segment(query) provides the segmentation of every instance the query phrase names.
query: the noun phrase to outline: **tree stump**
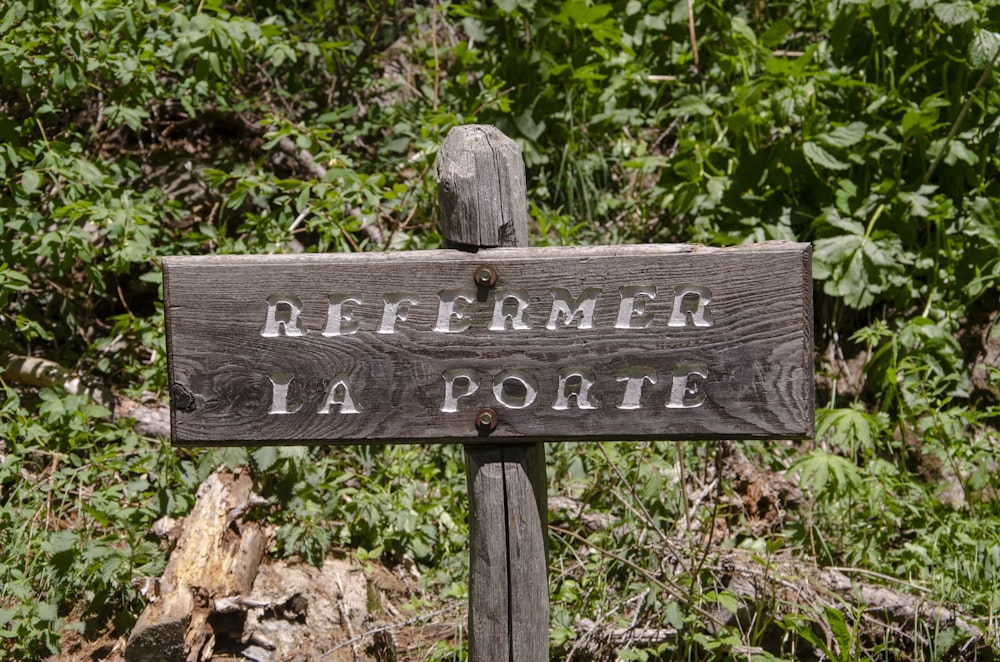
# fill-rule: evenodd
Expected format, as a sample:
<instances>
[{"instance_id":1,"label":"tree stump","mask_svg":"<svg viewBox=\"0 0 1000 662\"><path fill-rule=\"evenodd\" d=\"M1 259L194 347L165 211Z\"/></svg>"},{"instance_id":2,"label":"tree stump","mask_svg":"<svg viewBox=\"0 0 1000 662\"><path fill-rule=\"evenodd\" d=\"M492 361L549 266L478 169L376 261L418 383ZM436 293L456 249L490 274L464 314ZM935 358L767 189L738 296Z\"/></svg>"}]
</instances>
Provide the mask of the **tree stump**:
<instances>
[{"instance_id":1,"label":"tree stump","mask_svg":"<svg viewBox=\"0 0 1000 662\"><path fill-rule=\"evenodd\" d=\"M196 505L184 522L183 530L163 574L153 590L147 592L150 603L142 613L126 645L125 656L128 662L175 662L181 660L193 662L210 658L215 644L217 629L231 625L232 614L218 613L216 602L249 595L259 566L266 550L266 536L257 523L242 521L241 517L254 503L251 477L246 473L235 474L216 472L199 487Z\"/></svg>"}]
</instances>

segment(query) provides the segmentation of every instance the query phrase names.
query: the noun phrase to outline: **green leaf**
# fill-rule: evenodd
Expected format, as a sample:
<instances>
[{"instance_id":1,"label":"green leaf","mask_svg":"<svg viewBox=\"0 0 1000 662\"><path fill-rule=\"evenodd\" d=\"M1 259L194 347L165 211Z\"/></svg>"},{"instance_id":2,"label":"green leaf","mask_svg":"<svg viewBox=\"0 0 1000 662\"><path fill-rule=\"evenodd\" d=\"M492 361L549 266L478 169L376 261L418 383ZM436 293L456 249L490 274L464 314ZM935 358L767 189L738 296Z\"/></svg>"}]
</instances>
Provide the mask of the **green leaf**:
<instances>
[{"instance_id":1,"label":"green leaf","mask_svg":"<svg viewBox=\"0 0 1000 662\"><path fill-rule=\"evenodd\" d=\"M969 21L977 19L979 15L975 7L965 2L957 2L953 3L947 2L935 4L933 8L935 13L942 22L951 26L964 24Z\"/></svg>"},{"instance_id":2,"label":"green leaf","mask_svg":"<svg viewBox=\"0 0 1000 662\"><path fill-rule=\"evenodd\" d=\"M835 266L844 262L857 252L865 240L863 236L853 234L817 239L814 243L814 252L813 256L814 266L818 264L825 269L832 270Z\"/></svg>"},{"instance_id":3,"label":"green leaf","mask_svg":"<svg viewBox=\"0 0 1000 662\"><path fill-rule=\"evenodd\" d=\"M860 142L865 136L868 127L866 123L860 121L856 121L847 125L834 128L832 131L817 136L817 140L831 147L845 148L853 146Z\"/></svg>"},{"instance_id":4,"label":"green leaf","mask_svg":"<svg viewBox=\"0 0 1000 662\"><path fill-rule=\"evenodd\" d=\"M944 162L949 165L954 165L959 161L963 162L971 166L975 166L979 161L978 155L967 146L965 142L955 139L950 142L948 154L944 157Z\"/></svg>"},{"instance_id":5,"label":"green leaf","mask_svg":"<svg viewBox=\"0 0 1000 662\"><path fill-rule=\"evenodd\" d=\"M37 170L27 170L22 174L21 185L26 195L31 195L38 189L41 182L41 176Z\"/></svg>"},{"instance_id":6,"label":"green leaf","mask_svg":"<svg viewBox=\"0 0 1000 662\"><path fill-rule=\"evenodd\" d=\"M771 24L764 33L760 37L761 44L767 48L774 48L780 45L791 31L793 27L792 23L787 20L783 19Z\"/></svg>"},{"instance_id":7,"label":"green leaf","mask_svg":"<svg viewBox=\"0 0 1000 662\"><path fill-rule=\"evenodd\" d=\"M41 620L50 621L55 620L58 616L58 610L56 606L45 602L40 602L37 606L37 612L38 616Z\"/></svg>"},{"instance_id":8,"label":"green leaf","mask_svg":"<svg viewBox=\"0 0 1000 662\"><path fill-rule=\"evenodd\" d=\"M580 26L589 26L599 22L606 18L613 8L611 4L597 4L593 6L588 6L588 3L583 0L566 0L563 4L559 14L554 18L564 21L567 19Z\"/></svg>"},{"instance_id":9,"label":"green leaf","mask_svg":"<svg viewBox=\"0 0 1000 662\"><path fill-rule=\"evenodd\" d=\"M274 446L265 446L252 451L252 456L258 470L264 472L273 466L278 458L278 448Z\"/></svg>"},{"instance_id":10,"label":"green leaf","mask_svg":"<svg viewBox=\"0 0 1000 662\"><path fill-rule=\"evenodd\" d=\"M969 59L973 68L980 69L987 67L997 54L1000 49L1000 33L984 30L979 30L975 36L969 46Z\"/></svg>"},{"instance_id":11,"label":"green leaf","mask_svg":"<svg viewBox=\"0 0 1000 662\"><path fill-rule=\"evenodd\" d=\"M662 615L665 622L675 628L679 630L684 627L684 614L679 604L675 601L670 601L665 607Z\"/></svg>"},{"instance_id":12,"label":"green leaf","mask_svg":"<svg viewBox=\"0 0 1000 662\"><path fill-rule=\"evenodd\" d=\"M839 654L839 659L850 659L853 648L852 643L852 637L845 618L842 611L830 606L825 605L824 608L828 624L840 648Z\"/></svg>"},{"instance_id":13,"label":"green leaf","mask_svg":"<svg viewBox=\"0 0 1000 662\"><path fill-rule=\"evenodd\" d=\"M806 456L792 464L789 469L789 473L799 472L799 481L801 485L809 487L818 495L829 491L834 494L844 494L857 488L862 484L862 478L859 470L854 463L838 455L830 454L816 448Z\"/></svg>"},{"instance_id":14,"label":"green leaf","mask_svg":"<svg viewBox=\"0 0 1000 662\"><path fill-rule=\"evenodd\" d=\"M905 112L900 125L903 135L907 137L919 136L931 132L934 128L938 115L936 111L932 108L927 109L913 110Z\"/></svg>"},{"instance_id":15,"label":"green leaf","mask_svg":"<svg viewBox=\"0 0 1000 662\"><path fill-rule=\"evenodd\" d=\"M850 165L839 160L819 145L810 141L806 141L803 145L803 151L806 158L815 165L825 168L835 170L846 170Z\"/></svg>"},{"instance_id":16,"label":"green leaf","mask_svg":"<svg viewBox=\"0 0 1000 662\"><path fill-rule=\"evenodd\" d=\"M825 410L818 410L816 434L817 439L824 439L829 434L829 442L843 449L852 452L859 447L872 450L879 425L875 417L860 410L852 408Z\"/></svg>"}]
</instances>

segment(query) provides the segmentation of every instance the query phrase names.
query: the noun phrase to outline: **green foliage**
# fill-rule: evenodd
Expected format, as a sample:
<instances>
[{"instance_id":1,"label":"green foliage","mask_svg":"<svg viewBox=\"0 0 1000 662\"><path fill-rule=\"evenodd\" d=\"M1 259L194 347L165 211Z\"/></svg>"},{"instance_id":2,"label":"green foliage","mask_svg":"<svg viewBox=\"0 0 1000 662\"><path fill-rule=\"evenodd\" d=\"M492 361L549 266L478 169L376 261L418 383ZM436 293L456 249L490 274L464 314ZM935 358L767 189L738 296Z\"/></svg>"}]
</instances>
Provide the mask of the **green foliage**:
<instances>
[{"instance_id":1,"label":"green foliage","mask_svg":"<svg viewBox=\"0 0 1000 662\"><path fill-rule=\"evenodd\" d=\"M428 2L313 0L164 4L146 0L9 0L0 6L0 354L43 356L128 397L166 397L160 257L169 254L420 249L438 246L434 159L449 128L468 122L494 123L521 145L527 166L534 240L538 245L678 241L730 245L778 238L813 242L820 408L815 442L756 448L755 461L796 481L806 503L776 532L757 534L724 507L727 485L697 485L718 459L710 449L668 444L551 446L550 492L572 496L613 523L594 532L576 513L552 528L552 637L555 656L581 642L580 620L672 629L673 643L620 648L620 659L726 658L750 649L761 657L794 653L760 646L774 631L831 659L900 652L862 640L857 615L830 609L792 616L766 604L753 628L706 628L710 615L736 607L696 531L712 531L720 519L736 533L726 543L766 557L778 548L799 549L826 565L849 566L911 582L936 602L957 605L978 623L992 623L1000 606L1000 485L996 468L1000 370L975 363L997 336L1000 271L999 87L1000 9L995 2L880 0L772 3L546 0ZM158 573L165 559L147 531L157 517L186 513L198 484L222 463L251 466L260 493L280 505L259 516L277 528L276 553L318 562L334 548L349 547L363 560L415 560L433 590L460 596L465 579L464 473L460 450L440 447L278 448L179 451L142 436L84 396L23 384L5 375L0 418L0 652L29 660L58 651L60 629L107 623L123 634L141 607L130 579ZM958 634L943 628L914 658L944 658ZM441 644L437 659L461 659L461 645Z\"/></svg>"}]
</instances>

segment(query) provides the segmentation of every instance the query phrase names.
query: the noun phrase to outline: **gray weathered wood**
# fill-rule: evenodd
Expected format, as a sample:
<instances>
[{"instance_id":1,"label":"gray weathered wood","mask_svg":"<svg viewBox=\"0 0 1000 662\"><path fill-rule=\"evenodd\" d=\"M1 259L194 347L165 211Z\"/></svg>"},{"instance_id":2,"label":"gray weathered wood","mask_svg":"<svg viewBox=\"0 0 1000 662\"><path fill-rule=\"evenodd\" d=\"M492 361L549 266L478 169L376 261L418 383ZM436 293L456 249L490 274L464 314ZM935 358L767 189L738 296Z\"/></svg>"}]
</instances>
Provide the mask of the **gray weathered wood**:
<instances>
[{"instance_id":1,"label":"gray weathered wood","mask_svg":"<svg viewBox=\"0 0 1000 662\"><path fill-rule=\"evenodd\" d=\"M466 446L465 456L469 501L470 554L469 621L470 660L481 662L491 660L535 662L548 659L549 602L547 576L547 512L545 506L547 492L544 444Z\"/></svg>"},{"instance_id":2,"label":"gray weathered wood","mask_svg":"<svg viewBox=\"0 0 1000 662\"><path fill-rule=\"evenodd\" d=\"M494 127L482 125L459 127L448 134L439 153L447 156L437 162L439 204L442 211L442 233L449 245L482 248L505 246L527 246L527 205L524 166L519 146Z\"/></svg>"},{"instance_id":3,"label":"gray weathered wood","mask_svg":"<svg viewBox=\"0 0 1000 662\"><path fill-rule=\"evenodd\" d=\"M178 444L418 441L468 442L480 437L473 420L478 409L491 406L502 414L491 440L790 438L813 434L812 332L809 245L774 242L730 249L674 245L561 248L498 248L473 252L449 250L386 254L164 257L173 439ZM522 409L499 407L493 388L494 378L515 367L537 379L537 398ZM676 288L694 284L709 289L712 327L695 326L691 313L684 314L684 326L670 326ZM546 329L560 287L574 300L588 288L597 288L591 329L580 328L582 317ZM296 323L305 335L263 337L271 294L295 298L302 306ZM572 397L568 409L555 409L562 368L590 369L595 379L588 396L593 409L581 409ZM700 386L705 403L686 409L667 407L679 366L701 366L707 374ZM524 317L531 329L490 331L499 295L519 289L528 297ZM456 412L442 412L445 371L473 369L481 381L475 393L458 399ZM656 297L637 296L632 323L640 325L639 304L649 321L645 328L616 328L623 303L622 286L655 286ZM331 293L350 294L363 303L345 306L344 332L356 324L356 334L324 337ZM336 403L319 415L334 377L347 374L360 412L346 415ZM643 381L639 408L620 409L627 386L620 372L635 365L649 368L657 382ZM395 319L392 333L378 333L386 308L382 297L392 292L410 294L420 302L405 306L405 319ZM448 324L453 330L470 325L460 333L436 332L442 291L466 290ZM288 374L286 414L271 414L275 389L272 376ZM472 276L481 264L491 264L499 275L495 287L476 287ZM280 304L275 315L290 314L290 305ZM521 386L516 379L506 382L504 392Z\"/></svg>"},{"instance_id":4,"label":"gray weathered wood","mask_svg":"<svg viewBox=\"0 0 1000 662\"><path fill-rule=\"evenodd\" d=\"M510 446L466 445L465 454L469 500L470 557L469 658L474 662L542 662L548 658L549 606L547 574L547 492L544 444L536 443ZM463 126L451 130L438 156L439 194L443 219L442 236L449 245L463 244L471 248L527 246L527 210L523 163L516 144L491 126ZM497 286L519 274L517 268L490 262L498 271Z\"/></svg>"}]
</instances>

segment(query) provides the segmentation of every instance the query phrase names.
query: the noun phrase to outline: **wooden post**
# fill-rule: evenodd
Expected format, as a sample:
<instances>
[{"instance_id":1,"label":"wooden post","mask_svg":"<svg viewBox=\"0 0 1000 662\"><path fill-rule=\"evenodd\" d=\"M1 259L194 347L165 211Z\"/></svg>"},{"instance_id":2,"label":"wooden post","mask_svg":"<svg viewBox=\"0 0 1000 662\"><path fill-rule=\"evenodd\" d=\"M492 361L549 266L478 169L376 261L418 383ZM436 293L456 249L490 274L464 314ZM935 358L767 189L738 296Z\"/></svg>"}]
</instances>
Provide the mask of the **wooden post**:
<instances>
[{"instance_id":1,"label":"wooden post","mask_svg":"<svg viewBox=\"0 0 1000 662\"><path fill-rule=\"evenodd\" d=\"M548 659L549 606L547 572L547 527L545 453L543 443L515 445L465 445L469 500L470 556L469 655L474 662L540 662ZM442 236L449 247L470 250L494 247L523 247L527 245L527 202L523 160L517 145L493 126L470 125L453 128L442 145L438 158L439 200L442 212Z\"/></svg>"}]
</instances>

